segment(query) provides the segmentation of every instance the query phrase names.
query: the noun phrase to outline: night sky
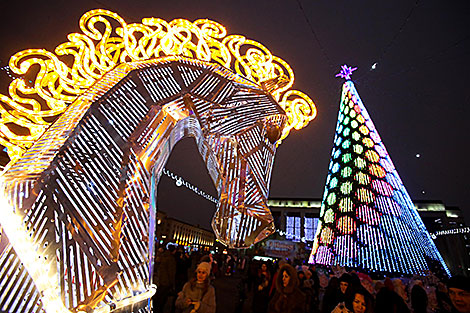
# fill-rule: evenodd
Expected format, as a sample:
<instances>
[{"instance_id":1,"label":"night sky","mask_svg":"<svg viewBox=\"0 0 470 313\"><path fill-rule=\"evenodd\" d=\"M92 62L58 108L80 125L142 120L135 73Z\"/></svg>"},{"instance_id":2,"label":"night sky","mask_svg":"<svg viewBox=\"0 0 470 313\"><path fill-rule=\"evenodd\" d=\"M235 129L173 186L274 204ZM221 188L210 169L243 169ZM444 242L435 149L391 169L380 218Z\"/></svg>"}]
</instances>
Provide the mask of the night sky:
<instances>
[{"instance_id":1,"label":"night sky","mask_svg":"<svg viewBox=\"0 0 470 313\"><path fill-rule=\"evenodd\" d=\"M305 128L291 133L278 149L272 174L270 197L303 198L321 198L326 178L340 98L342 80L334 77L342 64L358 67L351 77L410 195L413 200L442 200L447 206L459 206L466 216L466 223L470 224L470 188L467 180L470 174L467 157L469 142L470 68L470 2L465 0L445 1L432 0L428 1L308 1L304 0L232 1L121 1L102 0L98 1L3 1L0 5L0 67L5 66L11 55L26 48L44 48L50 51L66 40L66 34L79 31L78 22L82 14L91 9L102 8L116 12L128 22L139 22L144 17L158 17L169 21L176 18L184 18L192 21L201 18L209 18L225 26L229 34L241 34L264 44L270 51L290 64L296 76L294 88L308 94L316 104L319 116ZM182 187L178 187L169 178L162 176L158 194L159 208L176 218L208 228L216 205ZM167 168L212 195L216 193L192 139L185 139L177 145L168 162ZM0 71L0 93L6 93L10 78Z\"/></svg>"}]
</instances>

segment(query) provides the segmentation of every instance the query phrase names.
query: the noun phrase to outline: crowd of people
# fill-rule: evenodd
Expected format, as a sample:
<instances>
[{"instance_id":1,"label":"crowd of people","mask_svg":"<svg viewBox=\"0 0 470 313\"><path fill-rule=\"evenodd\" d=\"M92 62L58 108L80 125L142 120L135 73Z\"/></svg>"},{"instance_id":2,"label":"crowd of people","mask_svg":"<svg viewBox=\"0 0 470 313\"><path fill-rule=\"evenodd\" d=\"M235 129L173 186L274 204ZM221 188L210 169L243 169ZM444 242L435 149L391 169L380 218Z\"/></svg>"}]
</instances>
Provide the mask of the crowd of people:
<instances>
[{"instance_id":1,"label":"crowd of people","mask_svg":"<svg viewBox=\"0 0 470 313\"><path fill-rule=\"evenodd\" d=\"M157 252L155 262L153 277L153 281L158 287L152 301L154 313L180 312L189 313L215 313L216 309L215 290L211 283L216 265L211 254L202 255L198 252L195 252L190 255L180 246L177 250L175 246L170 245L167 250L160 246Z\"/></svg>"},{"instance_id":2,"label":"crowd of people","mask_svg":"<svg viewBox=\"0 0 470 313\"><path fill-rule=\"evenodd\" d=\"M190 254L181 249L170 245L167 250L160 248L156 258L154 280L158 287L157 292L153 299L154 312L216 313L216 293L212 283L217 277L236 274L238 278L238 293L232 296L237 297L239 305L231 310L236 312L265 313L389 313L470 313L470 278L462 276L454 276L445 282L430 274L423 276L393 278L372 276L338 267L330 268L319 268L285 260L280 260L275 262L257 261L246 256L240 257L228 254L201 254L197 252Z\"/></svg>"}]
</instances>

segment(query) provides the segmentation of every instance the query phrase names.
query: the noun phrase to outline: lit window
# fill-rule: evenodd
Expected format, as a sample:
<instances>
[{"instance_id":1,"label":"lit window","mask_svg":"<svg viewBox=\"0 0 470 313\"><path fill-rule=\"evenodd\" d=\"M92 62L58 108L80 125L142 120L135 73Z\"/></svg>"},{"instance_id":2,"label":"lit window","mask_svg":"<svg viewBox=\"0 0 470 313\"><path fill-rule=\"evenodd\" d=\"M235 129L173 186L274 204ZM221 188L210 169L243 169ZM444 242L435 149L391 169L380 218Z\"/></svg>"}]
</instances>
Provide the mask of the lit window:
<instances>
[{"instance_id":1,"label":"lit window","mask_svg":"<svg viewBox=\"0 0 470 313\"><path fill-rule=\"evenodd\" d=\"M294 235L294 228L295 224L294 217L290 216L286 216L286 239L293 239Z\"/></svg>"},{"instance_id":2,"label":"lit window","mask_svg":"<svg viewBox=\"0 0 470 313\"><path fill-rule=\"evenodd\" d=\"M300 241L301 237L301 217L295 217L295 236L294 241Z\"/></svg>"},{"instance_id":3,"label":"lit window","mask_svg":"<svg viewBox=\"0 0 470 313\"><path fill-rule=\"evenodd\" d=\"M318 223L318 219L316 218L311 218L305 217L304 220L304 225L305 239L308 241L313 241L317 229Z\"/></svg>"}]
</instances>

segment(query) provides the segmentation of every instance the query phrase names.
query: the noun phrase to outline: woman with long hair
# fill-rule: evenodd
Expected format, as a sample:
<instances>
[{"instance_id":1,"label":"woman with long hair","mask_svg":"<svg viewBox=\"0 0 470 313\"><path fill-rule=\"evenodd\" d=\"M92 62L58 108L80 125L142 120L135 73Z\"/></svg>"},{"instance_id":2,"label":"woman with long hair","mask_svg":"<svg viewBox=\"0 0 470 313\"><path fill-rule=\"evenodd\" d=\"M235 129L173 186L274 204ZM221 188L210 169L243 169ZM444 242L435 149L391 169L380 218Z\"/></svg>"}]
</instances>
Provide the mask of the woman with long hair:
<instances>
[{"instance_id":1,"label":"woman with long hair","mask_svg":"<svg viewBox=\"0 0 470 313\"><path fill-rule=\"evenodd\" d=\"M276 292L275 294L269 303L268 310L269 313L305 313L306 309L306 298L299 288L299 283L297 273L293 267L285 263L279 270L276 280Z\"/></svg>"},{"instance_id":2,"label":"woman with long hair","mask_svg":"<svg viewBox=\"0 0 470 313\"><path fill-rule=\"evenodd\" d=\"M353 296L351 304L349 305L352 309L352 313L372 313L373 311L373 298L369 292L364 288L360 287L354 291L354 296Z\"/></svg>"},{"instance_id":3,"label":"woman with long hair","mask_svg":"<svg viewBox=\"0 0 470 313\"><path fill-rule=\"evenodd\" d=\"M209 277L211 269L211 265L207 262L201 262L196 269L196 276L191 279L184 285L182 290L179 294L175 304L180 313L216 313L215 289L210 283Z\"/></svg>"},{"instance_id":4,"label":"woman with long hair","mask_svg":"<svg viewBox=\"0 0 470 313\"><path fill-rule=\"evenodd\" d=\"M373 299L369 292L361 286L356 288L352 288L347 291L345 295L345 301L338 304L332 312L333 313L373 313Z\"/></svg>"}]
</instances>

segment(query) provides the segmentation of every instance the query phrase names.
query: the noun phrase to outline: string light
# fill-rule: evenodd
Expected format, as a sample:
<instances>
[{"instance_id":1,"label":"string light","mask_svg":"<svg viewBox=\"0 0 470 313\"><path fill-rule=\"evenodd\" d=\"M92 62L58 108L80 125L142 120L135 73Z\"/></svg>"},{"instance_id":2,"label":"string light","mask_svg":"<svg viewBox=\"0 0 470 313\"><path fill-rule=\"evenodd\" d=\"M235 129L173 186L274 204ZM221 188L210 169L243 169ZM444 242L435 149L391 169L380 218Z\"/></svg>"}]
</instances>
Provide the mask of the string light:
<instances>
[{"instance_id":1,"label":"string light","mask_svg":"<svg viewBox=\"0 0 470 313\"><path fill-rule=\"evenodd\" d=\"M353 71L357 70L357 67L354 68L350 67L346 66L348 65L343 65L342 67L341 65L341 70L337 75L336 73L336 77L340 77L345 79L348 80L349 80L351 75ZM347 114L347 111L346 112Z\"/></svg>"},{"instance_id":2,"label":"string light","mask_svg":"<svg viewBox=\"0 0 470 313\"><path fill-rule=\"evenodd\" d=\"M16 77L12 74L9 66L7 65L3 67L0 67L0 70L5 71L5 72L11 79L15 79L18 77Z\"/></svg>"},{"instance_id":3,"label":"string light","mask_svg":"<svg viewBox=\"0 0 470 313\"><path fill-rule=\"evenodd\" d=\"M464 228L459 228L444 230L437 231L433 233L430 233L431 237L434 239L436 239L438 235L439 236L454 235L459 234L466 234L470 233L470 227L462 227Z\"/></svg>"},{"instance_id":4,"label":"string light","mask_svg":"<svg viewBox=\"0 0 470 313\"><path fill-rule=\"evenodd\" d=\"M214 197L208 194L199 188L195 186L188 182L180 176L177 175L165 168L163 168L163 174L172 179L176 182L175 183L178 187L183 186L192 191L198 195L216 204L218 204L219 201Z\"/></svg>"}]
</instances>

